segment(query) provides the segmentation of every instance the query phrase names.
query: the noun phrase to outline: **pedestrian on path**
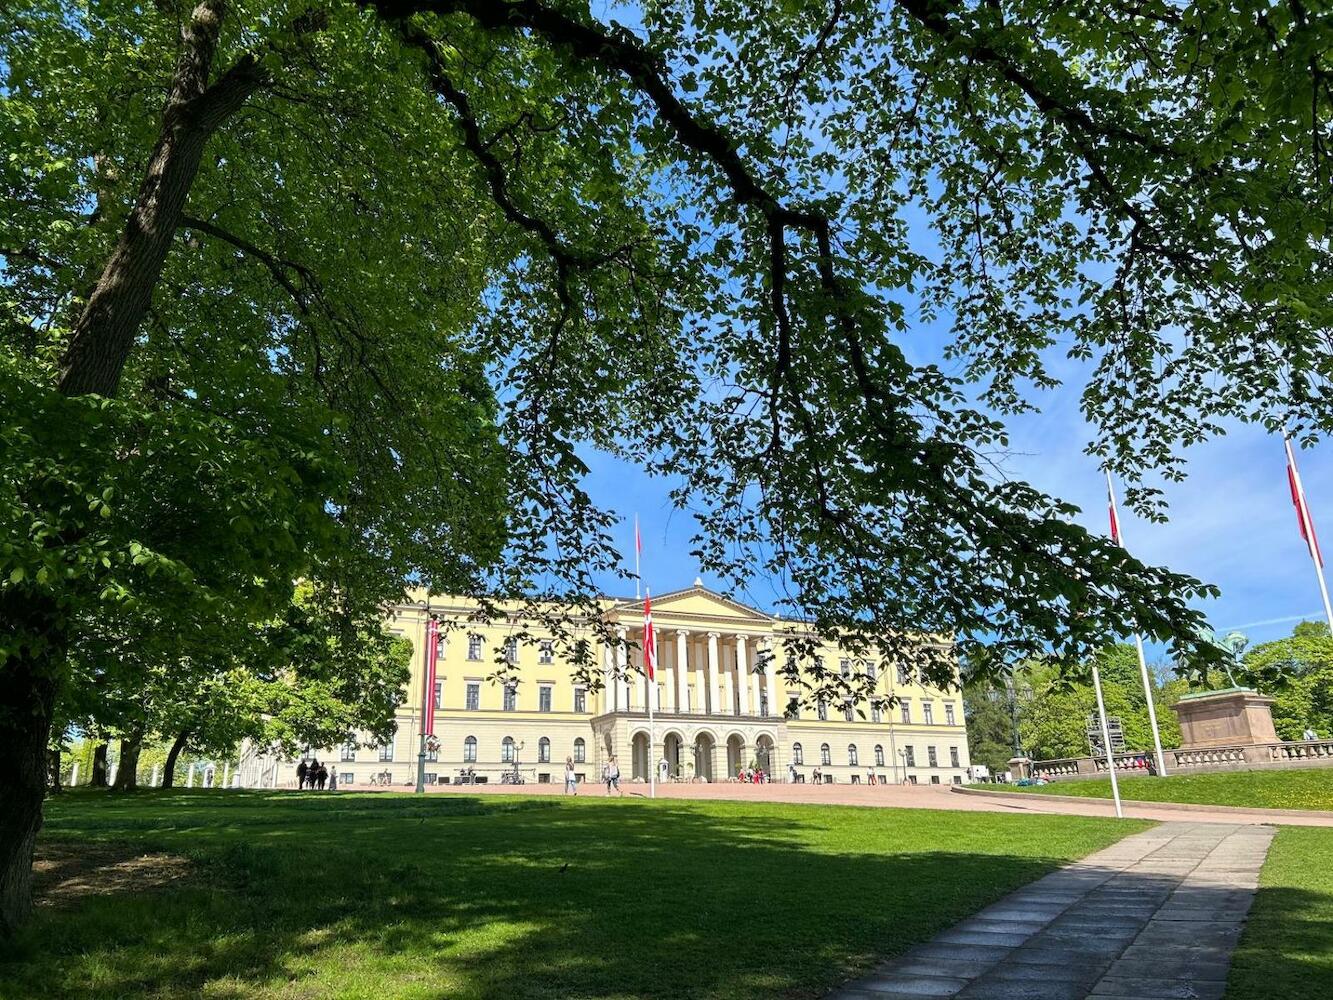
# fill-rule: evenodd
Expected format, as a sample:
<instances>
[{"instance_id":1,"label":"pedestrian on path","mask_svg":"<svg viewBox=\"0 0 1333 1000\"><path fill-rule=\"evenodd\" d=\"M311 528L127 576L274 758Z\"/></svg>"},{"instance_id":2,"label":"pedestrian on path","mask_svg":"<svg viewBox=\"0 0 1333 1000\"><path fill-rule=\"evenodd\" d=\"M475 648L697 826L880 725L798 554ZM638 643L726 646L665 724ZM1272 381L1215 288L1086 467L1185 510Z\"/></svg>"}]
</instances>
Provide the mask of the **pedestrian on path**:
<instances>
[{"instance_id":1,"label":"pedestrian on path","mask_svg":"<svg viewBox=\"0 0 1333 1000\"><path fill-rule=\"evenodd\" d=\"M565 794L577 795L577 777L572 758L567 756L565 766Z\"/></svg>"}]
</instances>

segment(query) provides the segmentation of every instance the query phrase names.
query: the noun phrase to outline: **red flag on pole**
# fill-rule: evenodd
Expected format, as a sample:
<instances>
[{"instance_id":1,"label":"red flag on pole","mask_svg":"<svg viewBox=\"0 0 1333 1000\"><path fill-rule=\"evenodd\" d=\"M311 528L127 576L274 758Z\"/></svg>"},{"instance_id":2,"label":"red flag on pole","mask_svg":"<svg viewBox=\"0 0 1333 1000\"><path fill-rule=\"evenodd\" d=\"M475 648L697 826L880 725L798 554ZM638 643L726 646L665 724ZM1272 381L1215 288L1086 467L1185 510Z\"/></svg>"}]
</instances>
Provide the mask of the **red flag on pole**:
<instances>
[{"instance_id":1,"label":"red flag on pole","mask_svg":"<svg viewBox=\"0 0 1333 1000\"><path fill-rule=\"evenodd\" d=\"M1319 547L1312 517L1308 507L1292 449L1289 441L1284 441L1287 455L1287 475L1293 504L1297 512L1299 529L1302 537L1306 542L1311 556L1318 566L1323 567L1322 555Z\"/></svg>"},{"instance_id":2,"label":"red flag on pole","mask_svg":"<svg viewBox=\"0 0 1333 1000\"><path fill-rule=\"evenodd\" d=\"M1121 544L1120 530L1116 508L1113 499L1108 503L1110 526L1110 539L1117 545Z\"/></svg>"},{"instance_id":3,"label":"red flag on pole","mask_svg":"<svg viewBox=\"0 0 1333 1000\"><path fill-rule=\"evenodd\" d=\"M645 598L644 611L644 628L643 651L645 669L650 682L655 681L656 657L657 653L651 607L651 596L649 595Z\"/></svg>"},{"instance_id":4,"label":"red flag on pole","mask_svg":"<svg viewBox=\"0 0 1333 1000\"><path fill-rule=\"evenodd\" d=\"M425 700L422 731L423 735L433 735L433 728L435 705L435 690L439 641L440 641L438 622L433 618L428 621L426 632L426 679L424 696Z\"/></svg>"}]
</instances>

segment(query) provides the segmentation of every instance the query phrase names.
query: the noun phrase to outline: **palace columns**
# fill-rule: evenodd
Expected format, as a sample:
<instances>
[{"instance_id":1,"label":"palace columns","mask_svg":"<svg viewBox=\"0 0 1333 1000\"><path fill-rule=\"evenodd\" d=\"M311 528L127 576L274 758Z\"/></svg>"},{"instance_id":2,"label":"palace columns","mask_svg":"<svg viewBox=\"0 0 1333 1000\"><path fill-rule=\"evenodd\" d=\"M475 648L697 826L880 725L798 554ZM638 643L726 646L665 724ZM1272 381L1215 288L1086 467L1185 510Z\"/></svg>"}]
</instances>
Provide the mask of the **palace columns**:
<instances>
[{"instance_id":1,"label":"palace columns","mask_svg":"<svg viewBox=\"0 0 1333 1000\"><path fill-rule=\"evenodd\" d=\"M628 653L625 641L626 631L624 627L619 627L617 631L618 641L616 648L616 694L617 710L626 712L630 706L630 686L628 678Z\"/></svg>"},{"instance_id":2,"label":"palace columns","mask_svg":"<svg viewBox=\"0 0 1333 1000\"><path fill-rule=\"evenodd\" d=\"M718 640L721 634L717 632L708 632L707 637L707 684L709 703L706 710L714 715L722 713L719 679L720 679Z\"/></svg>"},{"instance_id":3,"label":"palace columns","mask_svg":"<svg viewBox=\"0 0 1333 1000\"><path fill-rule=\"evenodd\" d=\"M743 635L736 635L735 640L737 688L739 700L739 715L746 716L750 714L749 697L750 693L751 679L748 668L747 653L747 637Z\"/></svg>"},{"instance_id":4,"label":"palace columns","mask_svg":"<svg viewBox=\"0 0 1333 1000\"><path fill-rule=\"evenodd\" d=\"M603 670L602 709L603 713L609 713L614 711L616 706L613 650L609 643L602 643L603 655Z\"/></svg>"},{"instance_id":5,"label":"palace columns","mask_svg":"<svg viewBox=\"0 0 1333 1000\"><path fill-rule=\"evenodd\" d=\"M689 667L687 649L688 632L682 630L676 630L675 635L674 677L676 698L676 712L681 713L689 711L690 706L687 694L689 683L688 671Z\"/></svg>"},{"instance_id":6,"label":"palace columns","mask_svg":"<svg viewBox=\"0 0 1333 1000\"><path fill-rule=\"evenodd\" d=\"M772 639L765 641L763 649L763 682L768 704L768 714L773 715L780 714L776 694L775 671L775 656L772 646Z\"/></svg>"}]
</instances>

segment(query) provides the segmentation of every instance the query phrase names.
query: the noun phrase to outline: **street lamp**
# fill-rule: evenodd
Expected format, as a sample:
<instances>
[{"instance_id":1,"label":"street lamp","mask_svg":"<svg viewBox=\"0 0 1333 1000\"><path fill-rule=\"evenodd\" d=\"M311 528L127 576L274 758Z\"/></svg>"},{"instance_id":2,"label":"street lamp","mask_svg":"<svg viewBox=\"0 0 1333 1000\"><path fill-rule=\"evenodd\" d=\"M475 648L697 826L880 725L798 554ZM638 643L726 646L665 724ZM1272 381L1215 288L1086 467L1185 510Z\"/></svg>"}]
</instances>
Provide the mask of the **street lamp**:
<instances>
[{"instance_id":1,"label":"street lamp","mask_svg":"<svg viewBox=\"0 0 1333 1000\"><path fill-rule=\"evenodd\" d=\"M438 631L432 627L436 621L431 609L429 596L421 603L426 616L425 637L423 644L422 694L419 721L419 750L417 760L416 793L425 794L425 770L428 735L426 731L426 721L428 709L427 699L433 697L431 667L436 650L431 648L439 643Z\"/></svg>"}]
</instances>

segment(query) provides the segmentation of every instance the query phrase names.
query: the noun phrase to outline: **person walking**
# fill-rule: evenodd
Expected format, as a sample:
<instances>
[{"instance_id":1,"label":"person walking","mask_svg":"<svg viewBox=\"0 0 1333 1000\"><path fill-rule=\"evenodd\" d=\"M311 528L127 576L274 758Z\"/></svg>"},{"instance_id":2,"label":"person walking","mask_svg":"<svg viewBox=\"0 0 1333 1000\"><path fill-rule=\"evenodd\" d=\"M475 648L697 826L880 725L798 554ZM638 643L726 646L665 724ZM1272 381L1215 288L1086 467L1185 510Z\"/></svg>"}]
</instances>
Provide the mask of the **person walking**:
<instances>
[{"instance_id":1,"label":"person walking","mask_svg":"<svg viewBox=\"0 0 1333 1000\"><path fill-rule=\"evenodd\" d=\"M298 789L304 789L309 769L306 761L304 759L297 765L296 773L298 780Z\"/></svg>"},{"instance_id":2,"label":"person walking","mask_svg":"<svg viewBox=\"0 0 1333 1000\"><path fill-rule=\"evenodd\" d=\"M616 758L613 754L608 763L607 781L608 787L608 794L609 796L613 788L621 798L623 796L623 791L620 786L620 782L621 772Z\"/></svg>"},{"instance_id":3,"label":"person walking","mask_svg":"<svg viewBox=\"0 0 1333 1000\"><path fill-rule=\"evenodd\" d=\"M337 773L335 769L329 773L329 780L328 787L330 791L336 790L337 786Z\"/></svg>"},{"instance_id":4,"label":"person walking","mask_svg":"<svg viewBox=\"0 0 1333 1000\"><path fill-rule=\"evenodd\" d=\"M567 756L565 766L565 794L577 795L577 777L572 758Z\"/></svg>"},{"instance_id":5,"label":"person walking","mask_svg":"<svg viewBox=\"0 0 1333 1000\"><path fill-rule=\"evenodd\" d=\"M318 768L317 777L317 786L319 790L324 790L329 777L329 772L326 766L321 763Z\"/></svg>"}]
</instances>

